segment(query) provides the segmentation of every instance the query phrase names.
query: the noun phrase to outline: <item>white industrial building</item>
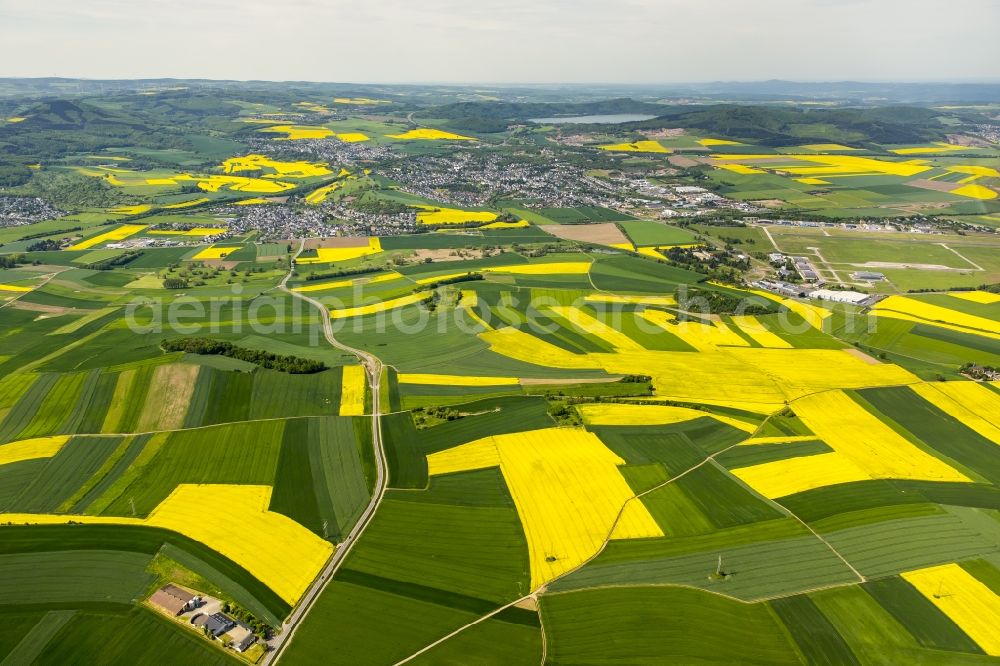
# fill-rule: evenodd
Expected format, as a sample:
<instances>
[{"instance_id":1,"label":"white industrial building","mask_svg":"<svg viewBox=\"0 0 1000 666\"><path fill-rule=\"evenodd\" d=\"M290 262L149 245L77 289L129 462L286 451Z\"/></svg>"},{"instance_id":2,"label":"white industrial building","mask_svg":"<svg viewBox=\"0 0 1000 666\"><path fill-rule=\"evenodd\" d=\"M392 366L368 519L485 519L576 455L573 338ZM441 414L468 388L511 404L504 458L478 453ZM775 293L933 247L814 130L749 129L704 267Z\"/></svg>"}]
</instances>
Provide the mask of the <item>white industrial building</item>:
<instances>
[{"instance_id":1,"label":"white industrial building","mask_svg":"<svg viewBox=\"0 0 1000 666\"><path fill-rule=\"evenodd\" d=\"M809 297L821 300L825 300L833 302L848 303L857 305L870 298L870 294L860 292L835 290L820 289L808 293Z\"/></svg>"}]
</instances>

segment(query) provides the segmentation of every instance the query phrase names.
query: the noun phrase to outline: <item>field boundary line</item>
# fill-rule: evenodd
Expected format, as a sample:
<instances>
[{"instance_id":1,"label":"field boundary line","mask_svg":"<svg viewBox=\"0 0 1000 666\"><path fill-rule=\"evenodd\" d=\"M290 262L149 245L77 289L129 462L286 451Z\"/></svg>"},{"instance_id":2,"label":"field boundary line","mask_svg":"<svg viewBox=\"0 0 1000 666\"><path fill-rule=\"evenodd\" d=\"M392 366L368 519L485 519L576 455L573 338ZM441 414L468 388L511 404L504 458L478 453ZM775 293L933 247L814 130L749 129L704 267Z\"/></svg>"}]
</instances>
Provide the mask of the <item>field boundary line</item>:
<instances>
[{"instance_id":1,"label":"field boundary line","mask_svg":"<svg viewBox=\"0 0 1000 666\"><path fill-rule=\"evenodd\" d=\"M541 647L542 645L540 666L545 666L548 656L548 643L541 606L538 602L537 596L534 596L536 603L536 610L539 620L539 628L541 636Z\"/></svg>"},{"instance_id":2,"label":"field boundary line","mask_svg":"<svg viewBox=\"0 0 1000 666\"><path fill-rule=\"evenodd\" d=\"M982 271L986 271L983 267L969 259L958 251L951 247L945 242L942 242L937 244L945 249L950 251L960 258L965 261L977 270Z\"/></svg>"},{"instance_id":3,"label":"field boundary line","mask_svg":"<svg viewBox=\"0 0 1000 666\"><path fill-rule=\"evenodd\" d=\"M862 583L856 581L833 583L796 591L743 599L718 591L686 583L667 582L663 583L612 583L596 585L590 585L572 589L554 591L546 594L550 596L567 595L590 590L636 588L679 588L703 592L745 605L752 605L833 589L857 586ZM897 574L890 574L881 578L886 578Z\"/></svg>"},{"instance_id":4,"label":"field boundary line","mask_svg":"<svg viewBox=\"0 0 1000 666\"><path fill-rule=\"evenodd\" d=\"M36 290L43 287L60 273L71 269L67 267L68 268L51 273L45 274L43 277L43 281L37 285L31 288L31 290L27 292L13 292L16 294L7 300L2 304L0 304L0 310L19 300L24 296L31 293Z\"/></svg>"},{"instance_id":5,"label":"field boundary line","mask_svg":"<svg viewBox=\"0 0 1000 666\"><path fill-rule=\"evenodd\" d=\"M262 423L300 419L321 419L330 418L330 415L305 415L307 416L272 417L234 421L183 428L131 432L111 433L100 432L96 433L62 433L72 437L128 437L148 434L171 433L193 431L244 424ZM47 437L56 435L43 435Z\"/></svg>"},{"instance_id":6,"label":"field boundary line","mask_svg":"<svg viewBox=\"0 0 1000 666\"><path fill-rule=\"evenodd\" d=\"M394 662L394 666L401 666L431 649L443 643L467 629L491 618L503 611L514 606L519 603L528 599L533 598L533 594L529 594L517 599L486 614L458 628L446 635L404 658L398 661Z\"/></svg>"}]
</instances>

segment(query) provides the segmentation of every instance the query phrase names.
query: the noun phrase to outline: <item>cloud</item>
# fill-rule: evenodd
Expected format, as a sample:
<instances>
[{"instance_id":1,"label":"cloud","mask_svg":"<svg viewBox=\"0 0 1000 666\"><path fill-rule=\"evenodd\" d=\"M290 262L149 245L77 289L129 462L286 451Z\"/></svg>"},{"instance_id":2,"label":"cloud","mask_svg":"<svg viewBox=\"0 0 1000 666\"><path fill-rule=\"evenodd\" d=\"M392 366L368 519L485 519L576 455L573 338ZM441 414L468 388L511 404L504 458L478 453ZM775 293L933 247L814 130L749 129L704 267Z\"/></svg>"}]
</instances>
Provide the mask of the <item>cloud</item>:
<instances>
[{"instance_id":1,"label":"cloud","mask_svg":"<svg viewBox=\"0 0 1000 666\"><path fill-rule=\"evenodd\" d=\"M943 80L997 78L1000 44L994 33L1000 22L1000 4L991 0L771 0L759 3L742 0L426 0L285 0L174 0L168 4L127 0L49 0L42 2L0 0L0 76L81 76L93 78L177 77L378 82L678 82L682 81L788 79Z\"/></svg>"}]
</instances>

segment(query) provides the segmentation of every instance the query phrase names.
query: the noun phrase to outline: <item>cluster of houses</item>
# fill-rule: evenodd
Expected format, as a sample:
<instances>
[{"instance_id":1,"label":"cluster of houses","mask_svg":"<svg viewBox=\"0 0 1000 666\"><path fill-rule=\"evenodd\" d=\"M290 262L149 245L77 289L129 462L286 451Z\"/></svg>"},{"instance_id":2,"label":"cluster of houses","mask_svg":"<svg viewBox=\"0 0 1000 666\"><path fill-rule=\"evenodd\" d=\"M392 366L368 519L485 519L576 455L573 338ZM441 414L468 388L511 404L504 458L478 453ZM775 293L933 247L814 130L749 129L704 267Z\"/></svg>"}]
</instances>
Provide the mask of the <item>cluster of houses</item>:
<instances>
[{"instance_id":1,"label":"cluster of houses","mask_svg":"<svg viewBox=\"0 0 1000 666\"><path fill-rule=\"evenodd\" d=\"M60 217L64 214L39 197L5 196L0 196L0 227L22 226L45 220L54 219Z\"/></svg>"},{"instance_id":2,"label":"cluster of houses","mask_svg":"<svg viewBox=\"0 0 1000 666\"><path fill-rule=\"evenodd\" d=\"M222 606L219 602L174 584L168 584L155 591L149 599L149 603L162 612L173 617L186 619L193 627L201 630L213 639L221 640L235 651L243 653L255 643L257 638L249 627L218 610Z\"/></svg>"}]
</instances>

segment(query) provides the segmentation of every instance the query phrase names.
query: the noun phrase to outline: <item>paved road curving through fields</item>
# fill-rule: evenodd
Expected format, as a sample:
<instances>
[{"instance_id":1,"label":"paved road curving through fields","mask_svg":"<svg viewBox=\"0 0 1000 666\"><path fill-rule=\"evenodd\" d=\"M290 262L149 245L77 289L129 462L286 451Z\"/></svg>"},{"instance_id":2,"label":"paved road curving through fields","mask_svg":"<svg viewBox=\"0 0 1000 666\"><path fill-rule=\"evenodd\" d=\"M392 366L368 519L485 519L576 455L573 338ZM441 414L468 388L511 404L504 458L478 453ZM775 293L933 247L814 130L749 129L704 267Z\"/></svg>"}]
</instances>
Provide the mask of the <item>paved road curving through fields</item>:
<instances>
[{"instance_id":1,"label":"paved road curving through fields","mask_svg":"<svg viewBox=\"0 0 1000 666\"><path fill-rule=\"evenodd\" d=\"M375 453L376 473L375 492L360 518L345 539L339 543L327 564L286 620L280 633L268 642L269 650L261 662L262 666L268 666L279 660L301 622L310 610L371 520L384 495L387 483L386 460L382 440L381 425L380 384L383 366L381 360L366 351L351 347L337 340L334 335L331 318L327 309L322 303L304 294L288 289L287 284L294 271L294 261L304 249L305 243L303 239L292 259L293 263L288 273L279 284L278 288L320 310L326 342L332 346L356 356L365 369L372 394L372 442Z\"/></svg>"}]
</instances>

